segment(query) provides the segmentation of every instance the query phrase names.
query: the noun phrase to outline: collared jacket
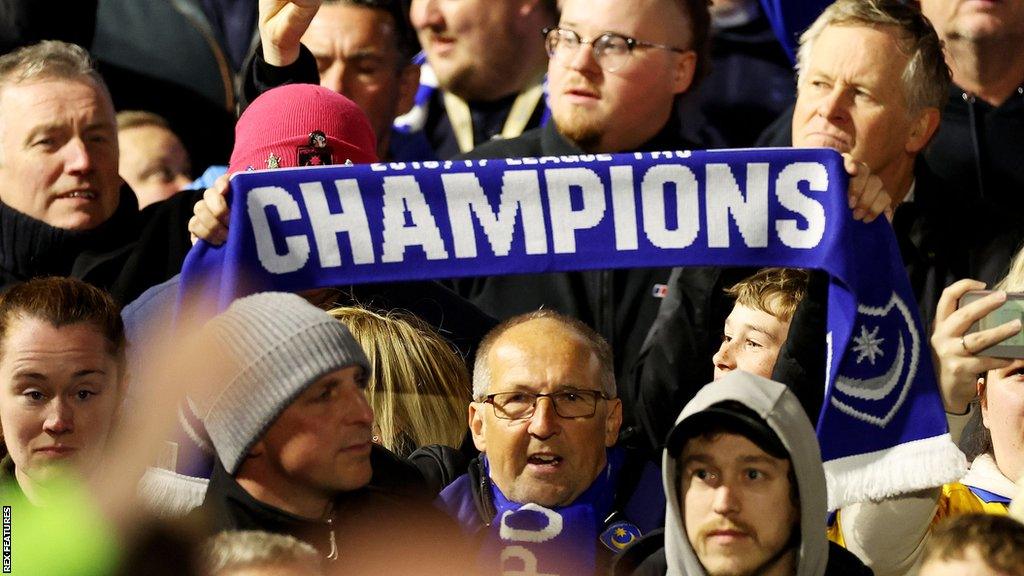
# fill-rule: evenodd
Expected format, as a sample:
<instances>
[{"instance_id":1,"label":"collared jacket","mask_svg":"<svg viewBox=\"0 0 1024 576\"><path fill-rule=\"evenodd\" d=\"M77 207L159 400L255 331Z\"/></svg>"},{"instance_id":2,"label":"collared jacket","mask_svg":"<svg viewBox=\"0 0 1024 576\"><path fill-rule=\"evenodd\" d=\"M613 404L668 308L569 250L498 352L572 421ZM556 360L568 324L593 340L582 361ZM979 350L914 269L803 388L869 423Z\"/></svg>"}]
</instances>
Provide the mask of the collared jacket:
<instances>
[{"instance_id":1,"label":"collared jacket","mask_svg":"<svg viewBox=\"0 0 1024 576\"><path fill-rule=\"evenodd\" d=\"M940 182L953 193L949 202L955 211L959 226L956 240L970 250L970 277L992 284L1004 276L1009 262L1024 240L1024 222L1021 217L1024 206L1024 162L1020 162L1024 152L1024 77L1022 82L1000 106L993 106L954 85L942 115L941 124L933 140L924 151L924 160Z\"/></svg>"},{"instance_id":2,"label":"collared jacket","mask_svg":"<svg viewBox=\"0 0 1024 576\"><path fill-rule=\"evenodd\" d=\"M121 189L119 206L111 218L94 229L86 231L72 231L54 227L0 203L0 289L37 277L54 275L75 277L109 291L122 304L133 300L148 288L169 278L179 270L186 254L191 247L187 226L195 200L202 195L200 191L185 192L140 211L134 194L126 186Z\"/></svg>"},{"instance_id":3,"label":"collared jacket","mask_svg":"<svg viewBox=\"0 0 1024 576\"><path fill-rule=\"evenodd\" d=\"M546 104L546 83L539 77L517 92L490 102L466 102L454 97L460 108L464 105L470 129L465 136L472 136L462 143L453 124L446 100L454 96L439 87L436 75L423 54L413 60L421 64L420 83L413 107L410 111L395 119L395 132L406 137L419 136L428 143L435 157L441 159L449 159L494 139L519 137L525 130L534 129L547 123L551 113Z\"/></svg>"}]
</instances>

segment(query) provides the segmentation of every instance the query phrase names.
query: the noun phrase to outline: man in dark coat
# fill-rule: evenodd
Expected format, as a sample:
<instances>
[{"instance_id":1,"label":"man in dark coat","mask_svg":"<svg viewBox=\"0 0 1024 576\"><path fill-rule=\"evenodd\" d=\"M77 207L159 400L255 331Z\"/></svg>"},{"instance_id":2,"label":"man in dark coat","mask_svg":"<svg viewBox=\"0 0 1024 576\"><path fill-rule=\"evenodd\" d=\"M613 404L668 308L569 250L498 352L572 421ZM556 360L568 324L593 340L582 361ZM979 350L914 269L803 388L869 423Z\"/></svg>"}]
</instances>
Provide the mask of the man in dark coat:
<instances>
[{"instance_id":1,"label":"man in dark coat","mask_svg":"<svg viewBox=\"0 0 1024 576\"><path fill-rule=\"evenodd\" d=\"M170 277L179 267L189 246L186 227L193 195L140 213L133 193L122 185L118 172L118 144L113 106L102 78L92 69L87 52L78 46L56 41L44 41L0 57L0 95L4 128L0 144L0 287L42 275L74 276L111 291L122 302L129 300L151 285Z\"/></svg>"},{"instance_id":2,"label":"man in dark coat","mask_svg":"<svg viewBox=\"0 0 1024 576\"><path fill-rule=\"evenodd\" d=\"M288 534L310 543L340 572L356 574L389 572L406 573L414 565L417 573L432 573L438 560L457 561L458 530L429 504L431 495L414 467L372 443L373 414L363 393L371 370L367 357L344 325L295 294L266 292L237 300L228 310L211 320L199 335L204 348L212 353L199 370L210 380L200 396L192 398L218 459L202 506L193 513L205 518L211 531L255 529ZM401 558L392 554L395 541L406 542ZM424 564L405 564L413 559Z\"/></svg>"},{"instance_id":3,"label":"man in dark coat","mask_svg":"<svg viewBox=\"0 0 1024 576\"><path fill-rule=\"evenodd\" d=\"M948 210L942 209L943 191L917 158L936 130L950 80L937 35L917 9L894 0L838 0L823 13L802 38L797 103L791 121L793 147L829 147L847 155L847 161L876 175L896 207L893 225L926 326L945 285L959 273L956 247L949 242ZM717 270L687 268L678 270L669 282L668 295L640 354L632 383L637 389L638 411L655 450L660 450L669 422L663 415L682 408L711 374L710 354L722 332L722 291L735 277ZM828 279L818 278L792 325L800 336L783 347L778 357L785 373L776 371L775 378L794 388L814 420L822 400L825 348L823 338ZM848 48L857 45L856 57Z\"/></svg>"},{"instance_id":4,"label":"man in dark coat","mask_svg":"<svg viewBox=\"0 0 1024 576\"><path fill-rule=\"evenodd\" d=\"M930 19L945 44L954 85L944 109L942 126L923 156L929 169L951 193L948 208L957 215L956 241L970 247L972 255L967 276L993 283L1005 274L1010 260L1024 238L1024 227L1019 216L1024 208L1024 164L1020 160L1024 155L1024 53L1024 3L1010 2L977 4L963 0L921 0L921 10Z\"/></svg>"}]
</instances>

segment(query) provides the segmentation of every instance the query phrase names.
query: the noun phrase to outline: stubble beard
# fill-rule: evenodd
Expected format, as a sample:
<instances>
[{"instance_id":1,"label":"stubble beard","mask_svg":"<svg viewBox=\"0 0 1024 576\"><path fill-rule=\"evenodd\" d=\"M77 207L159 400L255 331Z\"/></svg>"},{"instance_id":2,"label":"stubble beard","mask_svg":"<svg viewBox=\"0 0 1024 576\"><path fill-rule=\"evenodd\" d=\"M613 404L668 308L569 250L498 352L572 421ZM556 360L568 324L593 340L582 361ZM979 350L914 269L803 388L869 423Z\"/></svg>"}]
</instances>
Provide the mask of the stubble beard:
<instances>
[{"instance_id":1,"label":"stubble beard","mask_svg":"<svg viewBox=\"0 0 1024 576\"><path fill-rule=\"evenodd\" d=\"M584 151L591 151L597 148L604 135L604 128L599 120L588 117L587 111L571 106L567 111L555 113L553 118L557 129L560 134Z\"/></svg>"},{"instance_id":2,"label":"stubble beard","mask_svg":"<svg viewBox=\"0 0 1024 576\"><path fill-rule=\"evenodd\" d=\"M763 560L748 568L743 567L733 570L714 571L706 569L708 576L756 576L768 573L768 571L777 567L788 560L792 562L792 573L796 573L797 552L800 546L800 525L796 524L791 528L791 532L785 543Z\"/></svg>"},{"instance_id":3,"label":"stubble beard","mask_svg":"<svg viewBox=\"0 0 1024 576\"><path fill-rule=\"evenodd\" d=\"M526 88L511 80L522 75L517 72L522 66L517 55L516 44L509 44L508 40L502 37L495 37L492 42L509 46L505 51L496 49L489 59L484 57L466 58L464 53L461 58L450 63L446 73L438 75L438 83L440 88L457 96L468 102L481 101L485 102L497 100ZM467 46L459 46L458 50L468 50Z\"/></svg>"}]
</instances>

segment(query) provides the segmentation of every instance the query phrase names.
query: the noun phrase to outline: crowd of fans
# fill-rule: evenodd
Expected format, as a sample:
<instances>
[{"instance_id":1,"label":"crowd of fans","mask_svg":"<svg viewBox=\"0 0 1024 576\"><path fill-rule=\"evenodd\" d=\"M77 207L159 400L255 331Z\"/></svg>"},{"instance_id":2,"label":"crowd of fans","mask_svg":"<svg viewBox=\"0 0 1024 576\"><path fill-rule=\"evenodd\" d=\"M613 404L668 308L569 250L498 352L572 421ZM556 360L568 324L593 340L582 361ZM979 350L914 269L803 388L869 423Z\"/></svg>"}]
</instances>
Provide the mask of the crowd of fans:
<instances>
[{"instance_id":1,"label":"crowd of fans","mask_svg":"<svg viewBox=\"0 0 1024 576\"><path fill-rule=\"evenodd\" d=\"M17 574L337 574L896 575L1024 574L1024 358L988 349L1021 333L1021 317L974 329L1024 286L1024 0L810 0L129 0L16 1L0 5L0 395L0 503L4 508L4 566ZM851 219L889 222L925 328L950 435L972 462L961 481L829 511L822 455L813 426L825 402L827 274L816 269L728 267L616 269L386 283L247 295L210 319L176 309L184 259L195 241L217 246L228 241L230 177L238 172L326 164L530 157L752 147L828 147L842 154ZM961 306L968 291L992 291Z\"/></svg>"}]
</instances>

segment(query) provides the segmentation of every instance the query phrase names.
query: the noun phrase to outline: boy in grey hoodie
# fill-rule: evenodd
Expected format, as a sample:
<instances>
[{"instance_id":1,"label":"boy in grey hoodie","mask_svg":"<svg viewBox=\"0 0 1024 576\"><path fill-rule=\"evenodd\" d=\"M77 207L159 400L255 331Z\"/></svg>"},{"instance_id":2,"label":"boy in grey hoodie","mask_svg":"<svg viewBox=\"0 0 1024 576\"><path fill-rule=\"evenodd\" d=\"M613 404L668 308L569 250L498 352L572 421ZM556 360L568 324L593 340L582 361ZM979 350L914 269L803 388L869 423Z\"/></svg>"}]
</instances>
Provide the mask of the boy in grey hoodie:
<instances>
[{"instance_id":1,"label":"boy in grey hoodie","mask_svg":"<svg viewBox=\"0 0 1024 576\"><path fill-rule=\"evenodd\" d=\"M826 487L819 447L813 428L798 400L784 385L738 370L705 387L686 405L669 435L663 457L663 477L667 500L665 531L646 536L622 555L613 570L613 574L688 576L745 575L806 576L867 575L872 573L855 556L825 539Z\"/></svg>"}]
</instances>

